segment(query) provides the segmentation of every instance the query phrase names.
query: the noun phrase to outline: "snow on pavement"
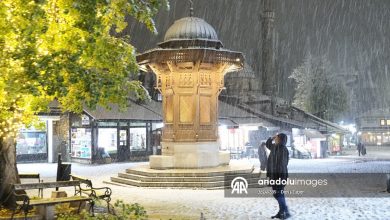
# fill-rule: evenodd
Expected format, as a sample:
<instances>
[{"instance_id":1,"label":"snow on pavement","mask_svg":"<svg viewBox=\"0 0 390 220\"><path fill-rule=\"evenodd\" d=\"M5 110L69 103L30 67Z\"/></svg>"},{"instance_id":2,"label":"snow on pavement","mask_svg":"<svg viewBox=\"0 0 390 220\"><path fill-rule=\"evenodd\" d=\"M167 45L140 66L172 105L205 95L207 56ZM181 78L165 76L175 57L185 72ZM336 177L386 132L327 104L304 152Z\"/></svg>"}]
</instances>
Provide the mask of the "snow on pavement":
<instances>
[{"instance_id":1,"label":"snow on pavement","mask_svg":"<svg viewBox=\"0 0 390 220\"><path fill-rule=\"evenodd\" d=\"M277 212L277 202L272 198L225 198L222 190L165 189L128 187L109 185L113 192L113 200L120 199L130 203L138 202L146 208L150 216L156 219L199 219L202 211L207 219L268 219ZM386 194L387 197L377 198L287 198L287 202L294 219L359 219L363 220L370 219L390 219L390 194ZM367 158L354 158L342 157L334 158L305 160L291 159L289 165L289 172L335 173L340 172L356 172L360 173L383 172L390 172L390 160L371 160ZM118 163L102 165L94 165L72 164L72 173L92 179L95 186L108 186L102 181L108 181L110 176L114 176L128 168L144 164L144 163ZM19 172L39 172L45 181L55 180L57 164L39 163L41 164L18 164ZM255 159L250 160L257 168L260 163Z\"/></svg>"}]
</instances>

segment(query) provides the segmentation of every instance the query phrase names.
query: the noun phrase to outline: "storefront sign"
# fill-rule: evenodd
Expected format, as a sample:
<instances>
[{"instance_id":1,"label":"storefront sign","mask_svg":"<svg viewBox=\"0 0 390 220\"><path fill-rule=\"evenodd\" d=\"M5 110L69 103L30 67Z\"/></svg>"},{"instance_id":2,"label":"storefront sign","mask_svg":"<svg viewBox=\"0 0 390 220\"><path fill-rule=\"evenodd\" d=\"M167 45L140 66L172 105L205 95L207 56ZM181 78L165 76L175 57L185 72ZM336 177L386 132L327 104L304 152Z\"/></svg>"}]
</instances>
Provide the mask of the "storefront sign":
<instances>
[{"instance_id":1,"label":"storefront sign","mask_svg":"<svg viewBox=\"0 0 390 220\"><path fill-rule=\"evenodd\" d=\"M71 137L72 157L74 157L88 159L92 158L91 157L91 129L81 128L72 128L71 133Z\"/></svg>"},{"instance_id":2,"label":"storefront sign","mask_svg":"<svg viewBox=\"0 0 390 220\"><path fill-rule=\"evenodd\" d=\"M82 123L82 125L89 125L90 124L90 120L88 115L83 114L81 117Z\"/></svg>"}]
</instances>

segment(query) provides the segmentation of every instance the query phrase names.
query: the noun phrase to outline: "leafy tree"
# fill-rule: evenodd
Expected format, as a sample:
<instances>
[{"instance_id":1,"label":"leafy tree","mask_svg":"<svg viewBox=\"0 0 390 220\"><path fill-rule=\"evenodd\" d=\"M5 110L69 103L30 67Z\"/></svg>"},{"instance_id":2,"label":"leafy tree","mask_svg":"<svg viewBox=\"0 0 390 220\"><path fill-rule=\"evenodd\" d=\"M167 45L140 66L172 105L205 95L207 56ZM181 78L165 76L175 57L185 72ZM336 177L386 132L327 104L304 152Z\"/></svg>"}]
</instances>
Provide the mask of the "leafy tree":
<instances>
[{"instance_id":1,"label":"leafy tree","mask_svg":"<svg viewBox=\"0 0 390 220\"><path fill-rule=\"evenodd\" d=\"M126 107L129 94L135 94L139 99L147 96L139 81L130 81L130 76L138 71L135 59L135 49L128 41L129 35L121 38L114 37L115 33L119 33L127 26L126 17L133 16L140 22L144 23L151 31L156 32L153 18L161 7L168 6L168 0L0 0L0 136L0 203L6 206L12 204L13 198L10 194L11 184L19 181L17 173L15 149L18 130L23 126L29 126L35 122L37 113L47 111L49 102L56 99L61 104L62 110L80 113L84 105L92 108L98 105L107 107L109 103L118 103L122 108Z\"/></svg>"},{"instance_id":2,"label":"leafy tree","mask_svg":"<svg viewBox=\"0 0 390 220\"><path fill-rule=\"evenodd\" d=\"M314 58L309 54L305 59L302 65L293 70L293 72L290 77L296 82L296 87L293 105L312 113L324 119L332 121L338 120L348 108L347 101L348 94L347 94L345 85L339 77L331 69L331 65L325 57Z\"/></svg>"}]
</instances>

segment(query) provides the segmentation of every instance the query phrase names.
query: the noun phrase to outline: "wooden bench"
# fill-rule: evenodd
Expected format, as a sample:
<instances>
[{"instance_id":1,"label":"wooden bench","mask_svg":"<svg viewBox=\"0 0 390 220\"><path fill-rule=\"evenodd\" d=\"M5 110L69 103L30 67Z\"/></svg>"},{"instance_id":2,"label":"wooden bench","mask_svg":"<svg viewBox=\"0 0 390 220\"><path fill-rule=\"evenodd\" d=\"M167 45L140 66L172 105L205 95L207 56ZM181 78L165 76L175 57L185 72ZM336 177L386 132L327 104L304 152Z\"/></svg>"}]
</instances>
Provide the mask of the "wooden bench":
<instances>
[{"instance_id":1,"label":"wooden bench","mask_svg":"<svg viewBox=\"0 0 390 220\"><path fill-rule=\"evenodd\" d=\"M20 173L18 174L20 179L38 179L38 182L40 182L40 174L38 173Z\"/></svg>"},{"instance_id":2,"label":"wooden bench","mask_svg":"<svg viewBox=\"0 0 390 220\"><path fill-rule=\"evenodd\" d=\"M101 187L97 188L92 186L92 181L84 177L79 176L72 174L71 175L72 180L76 181L80 181L83 185L80 184L80 187L77 189L75 189L78 195L87 195L96 199L100 199L104 200L107 204L107 209L109 213L110 211L110 205L112 190L108 187Z\"/></svg>"},{"instance_id":3,"label":"wooden bench","mask_svg":"<svg viewBox=\"0 0 390 220\"><path fill-rule=\"evenodd\" d=\"M89 196L82 196L75 190L74 196L59 198L32 199L25 193L26 190L41 189L65 187L71 187L80 188L81 181L59 181L57 182L34 183L16 184L13 185L13 192L16 199L16 205L13 211L11 218L12 220L14 215L19 208L19 212L23 210L26 218L29 211L35 206L39 206L43 208L41 213L43 214L45 219L54 219L54 205L62 203L79 202L78 213L80 210L81 206L83 202L89 202L91 206L90 205L90 210L92 209L93 214L93 197Z\"/></svg>"},{"instance_id":4,"label":"wooden bench","mask_svg":"<svg viewBox=\"0 0 390 220\"><path fill-rule=\"evenodd\" d=\"M39 184L41 182L40 175L39 173L20 173L18 174L20 179L37 179ZM42 199L43 197L43 189L38 189L38 197L39 195Z\"/></svg>"}]
</instances>

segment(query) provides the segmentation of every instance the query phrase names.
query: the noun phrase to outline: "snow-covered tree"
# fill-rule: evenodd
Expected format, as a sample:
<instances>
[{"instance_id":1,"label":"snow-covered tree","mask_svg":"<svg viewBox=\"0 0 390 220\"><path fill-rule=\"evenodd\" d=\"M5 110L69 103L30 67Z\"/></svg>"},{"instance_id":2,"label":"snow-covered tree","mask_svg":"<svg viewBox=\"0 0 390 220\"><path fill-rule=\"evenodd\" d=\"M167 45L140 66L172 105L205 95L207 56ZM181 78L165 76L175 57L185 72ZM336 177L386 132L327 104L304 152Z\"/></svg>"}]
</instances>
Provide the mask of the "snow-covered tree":
<instances>
[{"instance_id":1,"label":"snow-covered tree","mask_svg":"<svg viewBox=\"0 0 390 220\"><path fill-rule=\"evenodd\" d=\"M296 86L293 104L294 105L326 120L335 121L339 119L348 108L347 101L347 94L345 85L341 79L332 69L330 62L324 56L320 57L314 57L309 54L304 59L303 64L294 69L290 77L295 81Z\"/></svg>"}]
</instances>

